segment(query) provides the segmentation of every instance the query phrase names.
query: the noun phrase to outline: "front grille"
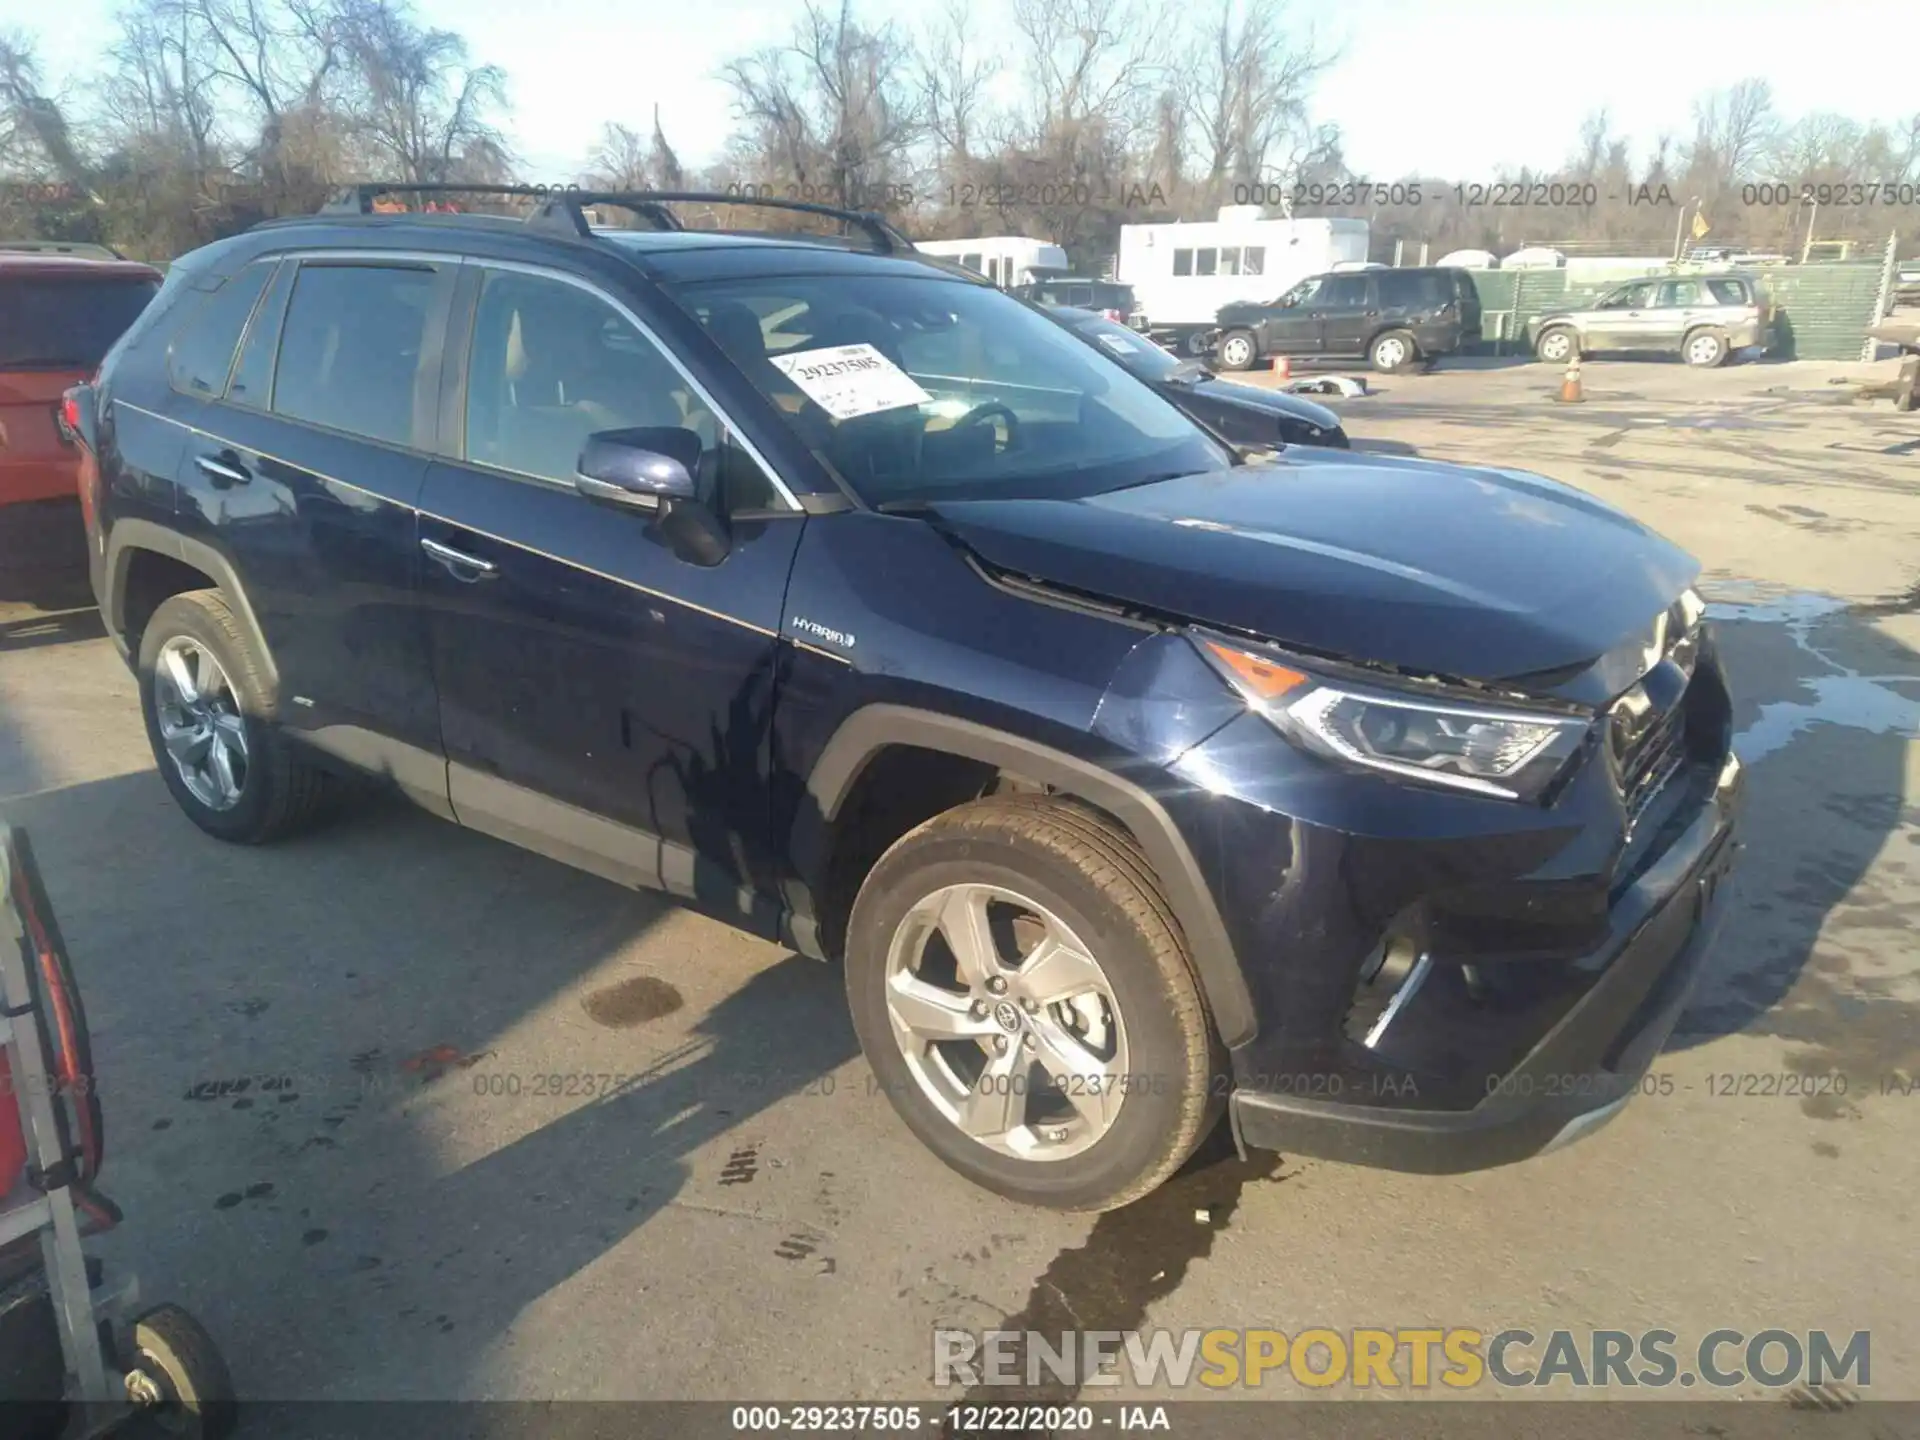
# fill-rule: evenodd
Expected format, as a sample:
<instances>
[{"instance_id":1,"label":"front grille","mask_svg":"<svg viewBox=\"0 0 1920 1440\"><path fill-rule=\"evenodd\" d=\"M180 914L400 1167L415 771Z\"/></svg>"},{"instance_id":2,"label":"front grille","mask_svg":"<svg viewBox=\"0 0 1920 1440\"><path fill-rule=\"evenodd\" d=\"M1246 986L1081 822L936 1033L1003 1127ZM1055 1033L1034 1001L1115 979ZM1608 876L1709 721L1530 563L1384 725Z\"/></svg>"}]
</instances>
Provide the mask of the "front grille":
<instances>
[{"instance_id":1,"label":"front grille","mask_svg":"<svg viewBox=\"0 0 1920 1440\"><path fill-rule=\"evenodd\" d=\"M1608 732L1609 748L1626 818L1626 832L1629 837L1654 801L1688 760L1688 715L1700 643L1700 631L1677 616L1669 617L1673 623L1655 629L1666 649L1641 680L1613 704Z\"/></svg>"},{"instance_id":2,"label":"front grille","mask_svg":"<svg viewBox=\"0 0 1920 1440\"><path fill-rule=\"evenodd\" d=\"M1627 834L1631 835L1648 807L1685 763L1687 756L1685 729L1685 692L1624 757L1620 780Z\"/></svg>"}]
</instances>

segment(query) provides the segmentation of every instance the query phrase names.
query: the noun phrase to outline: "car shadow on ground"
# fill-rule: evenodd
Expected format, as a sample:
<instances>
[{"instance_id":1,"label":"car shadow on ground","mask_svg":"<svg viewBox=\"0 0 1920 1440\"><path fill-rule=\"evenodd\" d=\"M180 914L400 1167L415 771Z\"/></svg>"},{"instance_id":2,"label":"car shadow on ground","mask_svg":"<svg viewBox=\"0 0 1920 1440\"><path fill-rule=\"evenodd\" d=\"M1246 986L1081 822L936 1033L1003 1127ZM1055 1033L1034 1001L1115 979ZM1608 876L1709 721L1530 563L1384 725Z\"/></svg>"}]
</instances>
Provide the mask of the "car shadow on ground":
<instances>
[{"instance_id":1,"label":"car shadow on ground","mask_svg":"<svg viewBox=\"0 0 1920 1440\"><path fill-rule=\"evenodd\" d=\"M371 802L325 830L272 848L225 847L193 830L151 770L10 799L4 814L31 835L85 992L109 1137L102 1189L126 1209L129 1223L102 1241L110 1262L141 1274L143 1295L182 1302L209 1325L249 1398L435 1398L486 1391L486 1377L464 1373L506 1337L517 1317L676 1203L696 1151L844 1064L857 1050L836 968L767 947L771 963L687 1025L680 988L698 975L626 973L577 994L608 956L672 916L674 901L609 883L386 801ZM549 1086L552 1052L518 1048L514 1030L557 1000L570 1001L581 1025L622 1030L623 1062ZM450 1132L478 1124L485 1137L450 1157ZM166 1239L144 1259L138 1237Z\"/></svg>"}]
</instances>

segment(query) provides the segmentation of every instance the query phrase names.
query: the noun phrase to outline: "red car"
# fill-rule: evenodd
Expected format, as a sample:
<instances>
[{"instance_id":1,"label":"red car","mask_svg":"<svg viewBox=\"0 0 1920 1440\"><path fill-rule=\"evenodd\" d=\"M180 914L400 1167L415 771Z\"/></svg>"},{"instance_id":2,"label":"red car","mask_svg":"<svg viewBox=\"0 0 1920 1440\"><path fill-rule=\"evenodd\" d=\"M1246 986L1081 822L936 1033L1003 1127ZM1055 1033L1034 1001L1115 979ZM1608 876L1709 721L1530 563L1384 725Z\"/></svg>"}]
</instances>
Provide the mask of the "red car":
<instances>
[{"instance_id":1,"label":"red car","mask_svg":"<svg viewBox=\"0 0 1920 1440\"><path fill-rule=\"evenodd\" d=\"M76 498L80 453L61 436L59 414L64 390L91 377L104 355L157 293L162 278L156 269L136 262L27 251L12 253L0 250L0 507L31 501Z\"/></svg>"}]
</instances>

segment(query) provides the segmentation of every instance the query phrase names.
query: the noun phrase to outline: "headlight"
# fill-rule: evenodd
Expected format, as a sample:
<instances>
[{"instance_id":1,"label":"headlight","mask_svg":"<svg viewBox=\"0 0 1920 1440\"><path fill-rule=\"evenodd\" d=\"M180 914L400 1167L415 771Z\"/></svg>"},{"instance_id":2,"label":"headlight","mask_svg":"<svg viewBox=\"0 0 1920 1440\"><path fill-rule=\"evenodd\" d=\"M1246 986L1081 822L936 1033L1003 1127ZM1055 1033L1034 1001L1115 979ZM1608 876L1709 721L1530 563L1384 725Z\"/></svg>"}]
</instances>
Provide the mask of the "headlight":
<instances>
[{"instance_id":1,"label":"headlight","mask_svg":"<svg viewBox=\"0 0 1920 1440\"><path fill-rule=\"evenodd\" d=\"M1589 719L1401 694L1314 675L1269 656L1197 634L1192 637L1202 655L1248 703L1297 744L1326 757L1436 785L1514 800L1533 800L1556 778L1579 747L1591 723Z\"/></svg>"}]
</instances>

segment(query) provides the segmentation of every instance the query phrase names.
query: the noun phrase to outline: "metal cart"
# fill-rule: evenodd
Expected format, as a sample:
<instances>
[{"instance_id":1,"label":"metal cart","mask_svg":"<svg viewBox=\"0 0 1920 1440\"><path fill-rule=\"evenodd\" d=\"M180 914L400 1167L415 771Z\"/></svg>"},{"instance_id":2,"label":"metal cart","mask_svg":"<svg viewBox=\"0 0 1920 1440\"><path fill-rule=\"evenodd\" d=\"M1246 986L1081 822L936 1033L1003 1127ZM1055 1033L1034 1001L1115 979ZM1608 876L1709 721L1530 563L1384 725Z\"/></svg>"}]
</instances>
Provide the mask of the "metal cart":
<instances>
[{"instance_id":1,"label":"metal cart","mask_svg":"<svg viewBox=\"0 0 1920 1440\"><path fill-rule=\"evenodd\" d=\"M210 1439L230 1433L236 1417L231 1385L219 1352L198 1322L181 1308L164 1304L127 1319L138 1295L133 1276L105 1285L103 1267L84 1253L83 1240L120 1222L119 1209L91 1188L102 1156L103 1128L78 989L25 833L0 820L0 1431L23 1440L80 1440L135 1430L133 1422L155 1422L163 1433Z\"/></svg>"}]
</instances>

